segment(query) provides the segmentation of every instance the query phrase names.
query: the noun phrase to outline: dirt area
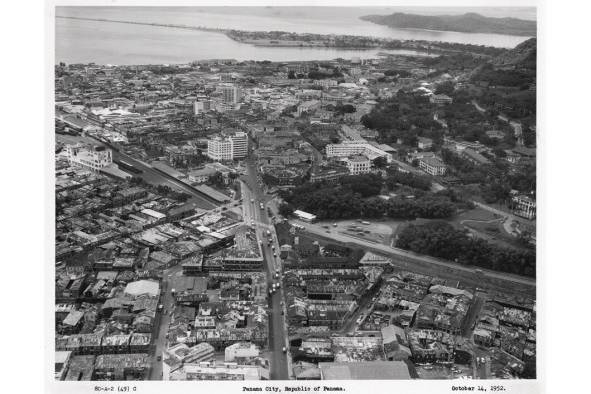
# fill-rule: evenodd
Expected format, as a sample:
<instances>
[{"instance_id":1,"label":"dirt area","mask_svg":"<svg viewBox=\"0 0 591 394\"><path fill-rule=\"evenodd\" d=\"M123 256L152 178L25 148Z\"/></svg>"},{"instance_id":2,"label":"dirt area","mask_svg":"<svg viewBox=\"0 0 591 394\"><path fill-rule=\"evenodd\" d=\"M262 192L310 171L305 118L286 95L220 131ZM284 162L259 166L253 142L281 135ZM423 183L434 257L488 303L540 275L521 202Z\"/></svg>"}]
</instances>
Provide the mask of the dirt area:
<instances>
[{"instance_id":1,"label":"dirt area","mask_svg":"<svg viewBox=\"0 0 591 394\"><path fill-rule=\"evenodd\" d=\"M392 238L399 225L405 222L397 221L378 221L344 220L339 221L326 221L318 222L317 224L333 231L335 230L339 233L350 236L356 237L373 242L387 245L391 245ZM364 224L363 222L368 223L370 224Z\"/></svg>"}]
</instances>

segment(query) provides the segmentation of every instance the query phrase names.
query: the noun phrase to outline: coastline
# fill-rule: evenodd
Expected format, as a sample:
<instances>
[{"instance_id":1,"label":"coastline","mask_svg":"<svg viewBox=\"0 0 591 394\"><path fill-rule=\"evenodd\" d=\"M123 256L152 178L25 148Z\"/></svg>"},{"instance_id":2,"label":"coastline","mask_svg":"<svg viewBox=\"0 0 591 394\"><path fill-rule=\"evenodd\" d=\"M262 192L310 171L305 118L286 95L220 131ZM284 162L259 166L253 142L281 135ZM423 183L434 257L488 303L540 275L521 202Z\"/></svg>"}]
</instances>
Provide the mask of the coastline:
<instances>
[{"instance_id":1,"label":"coastline","mask_svg":"<svg viewBox=\"0 0 591 394\"><path fill-rule=\"evenodd\" d=\"M373 50L377 49L388 50L405 50L415 52L419 55L428 54L440 54L448 51L455 52L461 47L467 51L477 51L480 46L472 44L449 43L440 41L408 40L390 39L386 38L348 35L344 36L337 36L307 33L307 34L283 32L247 31L186 25L143 22L102 18L93 18L56 15L57 19L66 19L124 24L180 29L223 34L230 39L236 42L261 47L290 48L310 48L344 50ZM281 37L272 37L272 35L280 32L281 36L293 36L302 39L288 39ZM503 50L506 48L493 47L485 47L491 50ZM258 38L248 38L254 36Z\"/></svg>"}]
</instances>

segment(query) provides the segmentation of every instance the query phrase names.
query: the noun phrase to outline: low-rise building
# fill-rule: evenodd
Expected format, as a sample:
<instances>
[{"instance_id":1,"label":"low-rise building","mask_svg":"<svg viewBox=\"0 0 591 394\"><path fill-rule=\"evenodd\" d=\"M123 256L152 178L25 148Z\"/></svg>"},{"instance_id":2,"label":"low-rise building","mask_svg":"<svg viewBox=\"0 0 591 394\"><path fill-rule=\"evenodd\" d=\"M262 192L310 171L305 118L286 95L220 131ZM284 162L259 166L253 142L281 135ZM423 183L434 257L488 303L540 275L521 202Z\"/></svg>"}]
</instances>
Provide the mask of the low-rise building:
<instances>
[{"instance_id":1,"label":"low-rise building","mask_svg":"<svg viewBox=\"0 0 591 394\"><path fill-rule=\"evenodd\" d=\"M530 220L534 219L536 216L536 201L529 197L524 195L519 195L512 198L514 206L514 213L518 216L523 217Z\"/></svg>"},{"instance_id":2,"label":"low-rise building","mask_svg":"<svg viewBox=\"0 0 591 394\"><path fill-rule=\"evenodd\" d=\"M138 354L112 354L100 355L96 357L94 376L98 380L144 380L149 369L150 365L150 355L143 353Z\"/></svg>"},{"instance_id":3,"label":"low-rise building","mask_svg":"<svg viewBox=\"0 0 591 394\"><path fill-rule=\"evenodd\" d=\"M268 375L264 373L261 367L253 365L239 365L235 363L230 363L218 364L202 362L197 364L186 364L168 375L164 375L164 380L181 380L185 381L192 380L237 380L241 381L248 380L261 380L263 376Z\"/></svg>"},{"instance_id":4,"label":"low-rise building","mask_svg":"<svg viewBox=\"0 0 591 394\"><path fill-rule=\"evenodd\" d=\"M229 346L225 348L225 362L237 362L240 364L250 361L260 355L260 351L259 347L249 342L239 342Z\"/></svg>"},{"instance_id":5,"label":"low-rise building","mask_svg":"<svg viewBox=\"0 0 591 394\"><path fill-rule=\"evenodd\" d=\"M402 361L371 361L367 362L341 362L319 363L319 367L321 375L321 380L406 380L411 378L407 364Z\"/></svg>"},{"instance_id":6,"label":"low-rise building","mask_svg":"<svg viewBox=\"0 0 591 394\"><path fill-rule=\"evenodd\" d=\"M393 159L392 154L384 150L382 146L376 146L364 140L362 141L344 141L338 144L328 144L326 147L326 153L327 157L347 157L353 155L365 155L368 159L373 160L378 157L385 157L389 164Z\"/></svg>"},{"instance_id":7,"label":"low-rise building","mask_svg":"<svg viewBox=\"0 0 591 394\"><path fill-rule=\"evenodd\" d=\"M435 94L430 96L430 102L435 104L442 105L450 104L454 101L453 100L452 98L444 94Z\"/></svg>"},{"instance_id":8,"label":"low-rise building","mask_svg":"<svg viewBox=\"0 0 591 394\"><path fill-rule=\"evenodd\" d=\"M422 137L418 137L418 141L417 145L419 149L430 149L433 145L433 140L429 138Z\"/></svg>"},{"instance_id":9,"label":"low-rise building","mask_svg":"<svg viewBox=\"0 0 591 394\"><path fill-rule=\"evenodd\" d=\"M439 176L444 175L447 171L447 167L442 161L435 157L424 157L419 160L419 168L420 168L427 173L434 176Z\"/></svg>"},{"instance_id":10,"label":"low-rise building","mask_svg":"<svg viewBox=\"0 0 591 394\"><path fill-rule=\"evenodd\" d=\"M369 173L371 169L371 161L366 157L362 155L355 155L344 159L344 160L351 175L357 175L362 174Z\"/></svg>"},{"instance_id":11,"label":"low-rise building","mask_svg":"<svg viewBox=\"0 0 591 394\"><path fill-rule=\"evenodd\" d=\"M465 148L461 153L460 156L475 165L486 165L492 163L488 159L479 153L469 148Z\"/></svg>"}]
</instances>

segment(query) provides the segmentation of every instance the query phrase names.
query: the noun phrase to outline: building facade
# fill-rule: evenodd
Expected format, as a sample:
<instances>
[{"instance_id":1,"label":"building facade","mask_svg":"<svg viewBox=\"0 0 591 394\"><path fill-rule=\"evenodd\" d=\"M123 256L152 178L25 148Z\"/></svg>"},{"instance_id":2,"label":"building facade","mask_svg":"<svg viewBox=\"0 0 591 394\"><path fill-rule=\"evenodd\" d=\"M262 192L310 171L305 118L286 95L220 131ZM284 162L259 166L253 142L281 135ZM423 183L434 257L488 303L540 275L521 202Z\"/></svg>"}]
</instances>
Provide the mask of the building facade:
<instances>
[{"instance_id":1,"label":"building facade","mask_svg":"<svg viewBox=\"0 0 591 394\"><path fill-rule=\"evenodd\" d=\"M78 166L86 168L92 171L96 172L109 165L112 164L112 151L102 146L97 146L90 148L85 147L81 145L67 145L66 150L69 164L73 166Z\"/></svg>"},{"instance_id":2,"label":"building facade","mask_svg":"<svg viewBox=\"0 0 591 394\"><path fill-rule=\"evenodd\" d=\"M446 174L447 168L445 164L438 159L433 157L424 157L419 160L419 168L420 168L427 173L434 176L441 176Z\"/></svg>"},{"instance_id":3,"label":"building facade","mask_svg":"<svg viewBox=\"0 0 591 394\"><path fill-rule=\"evenodd\" d=\"M528 196L519 195L521 196L516 196L512 198L514 205L514 211L517 216L523 217L531 220L535 218L536 214L536 202Z\"/></svg>"},{"instance_id":4,"label":"building facade","mask_svg":"<svg viewBox=\"0 0 591 394\"><path fill-rule=\"evenodd\" d=\"M248 137L246 133L242 132L236 132L234 135L224 138L218 136L208 140L207 145L207 156L216 161L224 161L242 158L246 157L248 153Z\"/></svg>"},{"instance_id":5,"label":"building facade","mask_svg":"<svg viewBox=\"0 0 591 394\"><path fill-rule=\"evenodd\" d=\"M212 108L212 102L209 100L205 100L201 101L195 101L193 106L194 110L194 114L197 115L210 111Z\"/></svg>"},{"instance_id":6,"label":"building facade","mask_svg":"<svg viewBox=\"0 0 591 394\"><path fill-rule=\"evenodd\" d=\"M236 104L240 102L241 96L241 91L239 87L231 84L221 85L220 89L222 93L223 103Z\"/></svg>"},{"instance_id":7,"label":"building facade","mask_svg":"<svg viewBox=\"0 0 591 394\"><path fill-rule=\"evenodd\" d=\"M369 173L371 169L371 161L366 157L362 155L356 155L345 159L345 164L346 162L348 168L351 175L357 175L362 174Z\"/></svg>"},{"instance_id":8,"label":"building facade","mask_svg":"<svg viewBox=\"0 0 591 394\"><path fill-rule=\"evenodd\" d=\"M326 153L327 157L345 157L353 155L363 155L372 160L378 157L385 157L389 164L392 160L392 154L389 153L365 141L345 141L338 144L328 144L326 147Z\"/></svg>"}]
</instances>

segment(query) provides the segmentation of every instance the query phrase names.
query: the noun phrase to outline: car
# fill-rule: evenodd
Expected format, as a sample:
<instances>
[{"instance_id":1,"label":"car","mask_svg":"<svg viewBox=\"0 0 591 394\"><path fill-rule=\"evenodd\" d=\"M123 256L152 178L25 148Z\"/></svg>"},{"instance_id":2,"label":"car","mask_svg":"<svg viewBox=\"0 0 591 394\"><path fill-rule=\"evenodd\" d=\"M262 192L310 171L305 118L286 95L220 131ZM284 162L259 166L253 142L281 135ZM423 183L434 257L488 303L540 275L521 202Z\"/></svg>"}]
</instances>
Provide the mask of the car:
<instances>
[{"instance_id":1,"label":"car","mask_svg":"<svg viewBox=\"0 0 591 394\"><path fill-rule=\"evenodd\" d=\"M251 199L250 202L253 203L256 201L253 199Z\"/></svg>"},{"instance_id":2,"label":"car","mask_svg":"<svg viewBox=\"0 0 591 394\"><path fill-rule=\"evenodd\" d=\"M276 259L277 255L276 253L275 253L273 253L273 257L275 257Z\"/></svg>"},{"instance_id":3,"label":"car","mask_svg":"<svg viewBox=\"0 0 591 394\"><path fill-rule=\"evenodd\" d=\"M285 346L283 347L282 348L283 353L286 353L287 351L286 347Z\"/></svg>"},{"instance_id":4,"label":"car","mask_svg":"<svg viewBox=\"0 0 591 394\"><path fill-rule=\"evenodd\" d=\"M330 230L326 230L326 233L330 233Z\"/></svg>"},{"instance_id":5,"label":"car","mask_svg":"<svg viewBox=\"0 0 591 394\"><path fill-rule=\"evenodd\" d=\"M157 356L157 360L158 362L162 361L162 356L158 355L160 356Z\"/></svg>"}]
</instances>

